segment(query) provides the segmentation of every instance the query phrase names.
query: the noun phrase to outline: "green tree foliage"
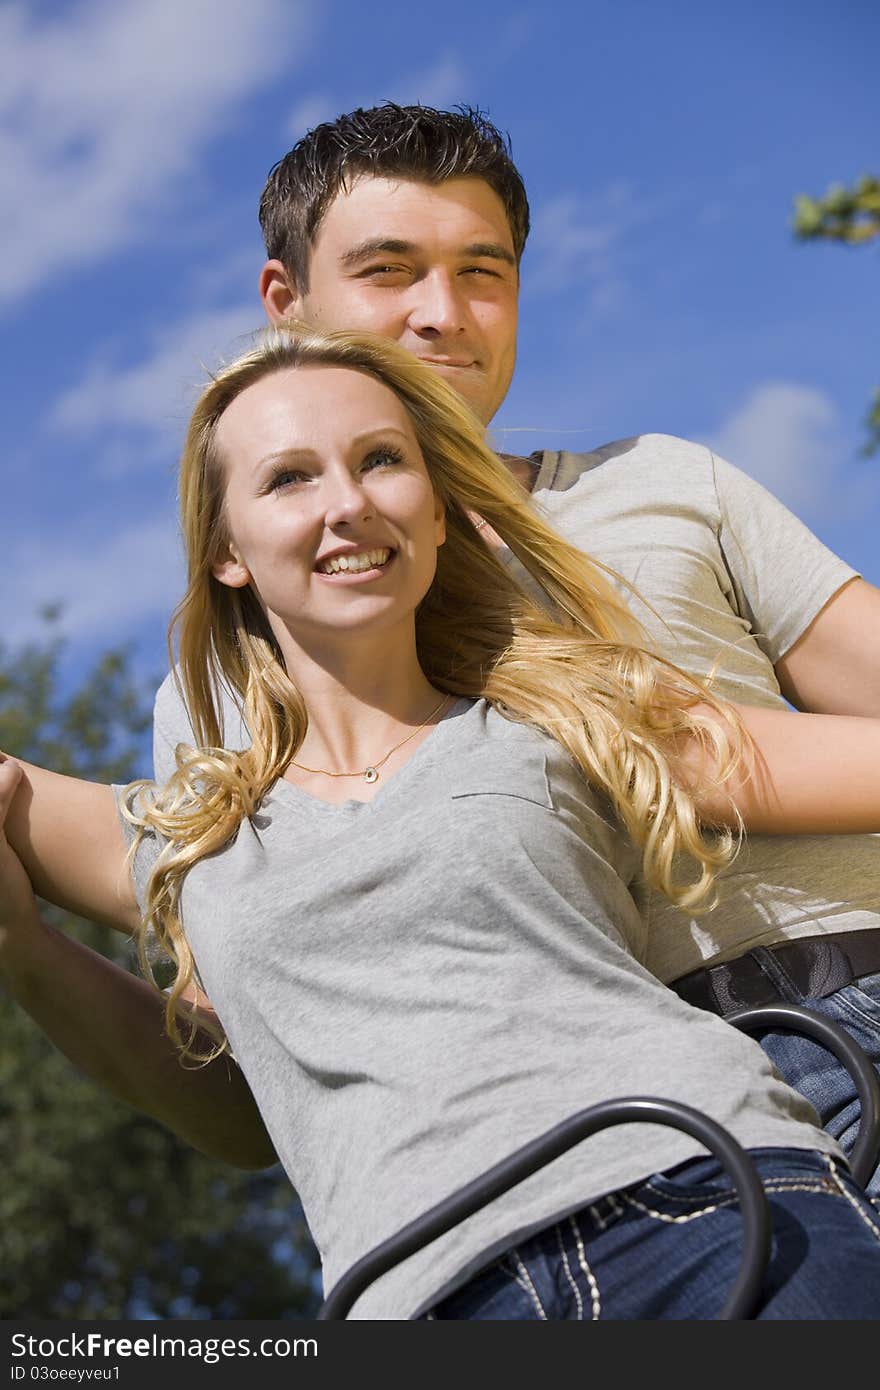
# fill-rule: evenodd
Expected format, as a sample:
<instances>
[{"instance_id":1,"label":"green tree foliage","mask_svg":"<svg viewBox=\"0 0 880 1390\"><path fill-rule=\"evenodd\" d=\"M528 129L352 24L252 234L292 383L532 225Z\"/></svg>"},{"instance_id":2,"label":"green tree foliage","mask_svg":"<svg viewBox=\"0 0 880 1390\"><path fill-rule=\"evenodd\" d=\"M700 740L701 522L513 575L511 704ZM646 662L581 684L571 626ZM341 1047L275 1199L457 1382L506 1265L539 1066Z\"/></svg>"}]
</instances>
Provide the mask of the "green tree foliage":
<instances>
[{"instance_id":1,"label":"green tree foliage","mask_svg":"<svg viewBox=\"0 0 880 1390\"><path fill-rule=\"evenodd\" d=\"M47 1041L23 1011L0 994L0 1318L293 1318L311 1316L316 1308L316 1259L297 1200L279 1168L259 1175L243 1173L193 1151L156 1123L106 1094L77 1072ZM132 674L126 650L109 651L90 669L73 694L62 693L60 647L49 613L45 639L12 651L0 645L0 749L61 771L102 781L125 781L142 772L150 701ZM130 948L115 932L45 908L51 919L102 953L130 964Z\"/></svg>"},{"instance_id":2,"label":"green tree foliage","mask_svg":"<svg viewBox=\"0 0 880 1390\"><path fill-rule=\"evenodd\" d=\"M833 185L821 199L814 199L802 194L796 197L793 222L795 234L802 239L828 239L851 245L863 244L880 235L880 179L865 175L850 189L840 185ZM863 451L867 456L880 450L880 389L875 389L866 421L869 437Z\"/></svg>"},{"instance_id":3,"label":"green tree foliage","mask_svg":"<svg viewBox=\"0 0 880 1390\"><path fill-rule=\"evenodd\" d=\"M832 186L823 198L816 200L804 195L798 195L795 200L794 226L797 236L806 239L823 238L858 244L872 239L880 234L880 179L864 175L851 190L839 184Z\"/></svg>"}]
</instances>

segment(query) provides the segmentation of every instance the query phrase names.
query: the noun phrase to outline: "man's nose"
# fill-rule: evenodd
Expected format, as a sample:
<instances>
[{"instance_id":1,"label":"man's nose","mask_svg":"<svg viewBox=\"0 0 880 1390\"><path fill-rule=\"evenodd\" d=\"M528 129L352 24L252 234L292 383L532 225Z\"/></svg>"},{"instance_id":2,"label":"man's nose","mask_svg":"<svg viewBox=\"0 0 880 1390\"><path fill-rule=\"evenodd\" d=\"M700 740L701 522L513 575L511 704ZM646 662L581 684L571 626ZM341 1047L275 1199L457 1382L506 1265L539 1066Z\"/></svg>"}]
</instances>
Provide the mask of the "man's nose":
<instances>
[{"instance_id":1,"label":"man's nose","mask_svg":"<svg viewBox=\"0 0 880 1390\"><path fill-rule=\"evenodd\" d=\"M414 331L428 335L447 336L460 332L465 328L466 306L463 292L456 278L438 270L423 277L412 288L413 301L409 317L410 324Z\"/></svg>"}]
</instances>

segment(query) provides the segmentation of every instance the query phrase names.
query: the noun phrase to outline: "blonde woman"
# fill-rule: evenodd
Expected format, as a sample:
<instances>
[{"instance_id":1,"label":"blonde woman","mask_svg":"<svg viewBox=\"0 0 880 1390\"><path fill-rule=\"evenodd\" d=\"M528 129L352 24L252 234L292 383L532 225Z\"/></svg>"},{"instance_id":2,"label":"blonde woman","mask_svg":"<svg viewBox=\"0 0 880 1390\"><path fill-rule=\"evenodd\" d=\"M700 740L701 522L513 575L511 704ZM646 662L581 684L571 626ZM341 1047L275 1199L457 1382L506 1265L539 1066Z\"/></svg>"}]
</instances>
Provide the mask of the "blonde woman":
<instances>
[{"instance_id":1,"label":"blonde woman","mask_svg":"<svg viewBox=\"0 0 880 1390\"><path fill-rule=\"evenodd\" d=\"M877 828L869 781L800 798L797 749L764 756L768 715L747 716L756 741L696 683L650 657L610 580L548 529L483 442L478 425L452 390L400 350L377 339L278 330L212 380L195 410L182 460L180 488L190 585L176 615L181 681L198 746L179 750L177 771L166 786L96 787L26 767L7 818L9 838L40 894L138 934L147 970L158 949L177 967L165 1009L168 1030L191 1064L205 1054L185 1001L209 998L222 1028L214 1049L230 1048L309 1218L329 1287L364 1253L442 1197L578 1108L626 1093L656 1094L704 1109L754 1152L779 1221L760 1317L876 1317L880 1312L880 1225L809 1106L777 1078L757 1044L663 988L633 958L639 915L628 888L637 868L675 902L710 904L715 874L732 856L740 817L763 828ZM641 1126L595 1136L381 1279L355 1306L358 1318L713 1317L738 1260L740 1229L723 1177L687 1135ZM223 750L217 707L221 682L243 702L253 744L240 754ZM480 535L486 524L508 545L547 596L544 607L523 590ZM168 1070L145 1071L144 1094L168 1086ZM4 807L20 772L7 762L0 776Z\"/></svg>"}]
</instances>

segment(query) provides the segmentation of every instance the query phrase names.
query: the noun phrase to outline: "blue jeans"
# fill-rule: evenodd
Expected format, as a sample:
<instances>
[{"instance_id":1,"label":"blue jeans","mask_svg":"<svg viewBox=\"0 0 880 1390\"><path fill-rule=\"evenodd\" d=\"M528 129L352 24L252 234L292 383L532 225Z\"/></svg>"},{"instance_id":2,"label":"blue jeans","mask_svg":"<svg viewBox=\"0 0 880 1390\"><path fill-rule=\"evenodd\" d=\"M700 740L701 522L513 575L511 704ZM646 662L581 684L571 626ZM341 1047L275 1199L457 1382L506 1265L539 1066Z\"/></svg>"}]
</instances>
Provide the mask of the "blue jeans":
<instances>
[{"instance_id":1,"label":"blue jeans","mask_svg":"<svg viewBox=\"0 0 880 1390\"><path fill-rule=\"evenodd\" d=\"M697 1158L602 1199L513 1247L424 1316L436 1320L684 1320L716 1318L738 1270L742 1246L742 1225L730 1180L713 1158ZM768 1194L773 1224L772 1252L756 1317L766 1320L875 1320L880 1318L880 1218L839 1164L824 1155L790 1149L763 1149L751 1151Z\"/></svg>"},{"instance_id":2,"label":"blue jeans","mask_svg":"<svg viewBox=\"0 0 880 1390\"><path fill-rule=\"evenodd\" d=\"M782 1032L769 1032L755 1036L782 1077L809 1100L819 1114L822 1126L836 1138L846 1153L850 1151L858 1132L859 1104L852 1078L840 1062L822 1046L801 1035ZM791 990L787 1002L802 1005L827 1016L844 1027L869 1056L880 1072L880 973L865 977L823 998L801 996L798 990ZM866 1190L880 1211L880 1171L879 1167Z\"/></svg>"}]
</instances>

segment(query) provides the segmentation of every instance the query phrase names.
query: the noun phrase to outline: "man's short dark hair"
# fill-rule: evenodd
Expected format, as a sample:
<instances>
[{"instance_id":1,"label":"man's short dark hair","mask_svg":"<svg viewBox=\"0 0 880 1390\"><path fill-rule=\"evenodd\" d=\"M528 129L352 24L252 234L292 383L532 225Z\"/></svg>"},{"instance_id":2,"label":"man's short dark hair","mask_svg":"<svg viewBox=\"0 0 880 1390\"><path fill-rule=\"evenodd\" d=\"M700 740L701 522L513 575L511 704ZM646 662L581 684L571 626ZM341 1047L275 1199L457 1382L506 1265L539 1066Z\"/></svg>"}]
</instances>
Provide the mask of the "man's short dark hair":
<instances>
[{"instance_id":1,"label":"man's short dark hair","mask_svg":"<svg viewBox=\"0 0 880 1390\"><path fill-rule=\"evenodd\" d=\"M300 293L308 291L309 256L322 220L337 193L359 175L417 180L436 185L452 178L469 176L482 179L497 193L506 210L518 263L529 231L529 209L523 182L512 160L509 141L478 109L462 106L450 111L416 105L404 106L388 103L376 107L357 110L310 130L271 170L260 201L260 219L268 257L282 261Z\"/></svg>"}]
</instances>

